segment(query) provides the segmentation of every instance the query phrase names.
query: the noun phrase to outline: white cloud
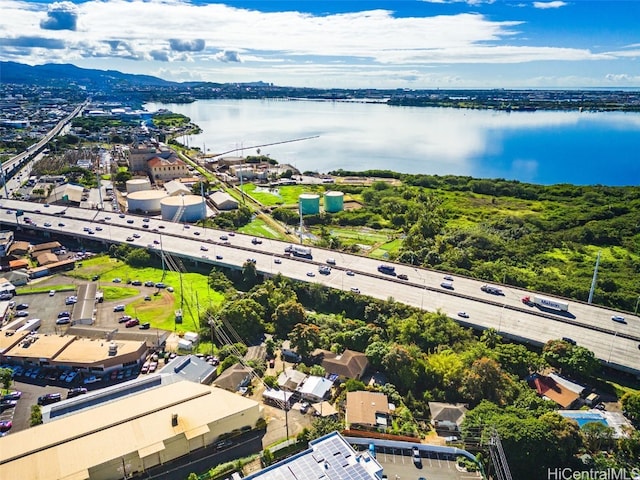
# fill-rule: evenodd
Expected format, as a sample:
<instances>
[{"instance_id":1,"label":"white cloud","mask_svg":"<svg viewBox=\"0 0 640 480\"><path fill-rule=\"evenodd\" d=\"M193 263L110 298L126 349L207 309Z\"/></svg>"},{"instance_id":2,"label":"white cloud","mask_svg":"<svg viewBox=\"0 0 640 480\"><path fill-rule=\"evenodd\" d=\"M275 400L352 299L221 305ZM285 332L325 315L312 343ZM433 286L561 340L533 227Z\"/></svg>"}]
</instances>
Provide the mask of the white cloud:
<instances>
[{"instance_id":1,"label":"white cloud","mask_svg":"<svg viewBox=\"0 0 640 480\"><path fill-rule=\"evenodd\" d=\"M567 3L563 1L557 0L553 1L547 2L541 2L537 1L533 2L533 6L536 8L541 9L553 9L562 7L567 5Z\"/></svg>"},{"instance_id":2,"label":"white cloud","mask_svg":"<svg viewBox=\"0 0 640 480\"><path fill-rule=\"evenodd\" d=\"M637 47L630 46L618 52L596 53L586 49L524 44L519 30L526 27L521 20L497 21L476 12L426 17L396 17L390 10L375 10L319 16L292 11L267 13L230 7L219 3L195 4L180 0L92 0L82 3L59 2L51 5L27 1L1 0L0 41L8 47L0 51L0 59L35 64L58 62L73 62L87 68L115 68L134 73L161 72L163 76L174 80L248 81L261 79L289 85L332 84L373 86L436 85L439 80L445 85L468 85L469 75L461 75L455 67L473 65L516 65L531 62L574 62L628 58L638 55ZM63 12L56 27L71 26L70 20L76 21L74 28L46 29L46 41L33 41L32 45L26 40L43 38L42 23L51 22L53 12ZM464 1L468 3L490 3L483 0ZM564 2L537 2L548 6ZM57 49L47 49L45 45L56 45Z\"/></svg>"}]
</instances>

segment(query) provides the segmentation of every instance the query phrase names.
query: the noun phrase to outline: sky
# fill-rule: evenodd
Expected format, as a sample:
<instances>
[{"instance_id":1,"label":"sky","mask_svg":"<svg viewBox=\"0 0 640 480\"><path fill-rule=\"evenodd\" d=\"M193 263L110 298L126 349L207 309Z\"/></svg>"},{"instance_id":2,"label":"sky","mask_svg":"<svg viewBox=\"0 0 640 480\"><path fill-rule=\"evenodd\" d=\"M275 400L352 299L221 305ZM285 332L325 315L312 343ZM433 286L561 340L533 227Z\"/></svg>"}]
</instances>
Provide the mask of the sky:
<instances>
[{"instance_id":1,"label":"sky","mask_svg":"<svg viewBox=\"0 0 640 480\"><path fill-rule=\"evenodd\" d=\"M546 0L542 1L502 0L231 0L223 2L172 0L79 0L55 2L0 0L0 60L29 64L70 63L80 67L151 75L173 81L250 82L262 81L282 86L333 88L640 88L640 0Z\"/></svg>"}]
</instances>

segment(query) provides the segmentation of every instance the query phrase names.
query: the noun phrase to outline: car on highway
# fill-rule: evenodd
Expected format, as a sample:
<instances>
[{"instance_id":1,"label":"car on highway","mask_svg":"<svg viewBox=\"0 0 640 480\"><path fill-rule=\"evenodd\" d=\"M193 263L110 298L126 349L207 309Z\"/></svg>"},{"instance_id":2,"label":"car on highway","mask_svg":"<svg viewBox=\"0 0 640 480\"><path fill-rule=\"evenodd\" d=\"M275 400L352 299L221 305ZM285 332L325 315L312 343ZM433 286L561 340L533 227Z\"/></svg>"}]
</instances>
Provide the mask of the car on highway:
<instances>
[{"instance_id":1,"label":"car on highway","mask_svg":"<svg viewBox=\"0 0 640 480\"><path fill-rule=\"evenodd\" d=\"M44 227L50 227L52 226L51 223L47 222L45 222L44 225Z\"/></svg>"},{"instance_id":2,"label":"car on highway","mask_svg":"<svg viewBox=\"0 0 640 480\"><path fill-rule=\"evenodd\" d=\"M218 260L222 260L223 258L223 256L221 255L216 255L216 259Z\"/></svg>"},{"instance_id":3,"label":"car on highway","mask_svg":"<svg viewBox=\"0 0 640 480\"><path fill-rule=\"evenodd\" d=\"M310 271L305 274L309 277L315 277L315 273L311 271Z\"/></svg>"},{"instance_id":4,"label":"car on highway","mask_svg":"<svg viewBox=\"0 0 640 480\"><path fill-rule=\"evenodd\" d=\"M613 315L611 318L612 321L620 323L626 324L626 321L624 317L619 315Z\"/></svg>"},{"instance_id":5,"label":"car on highway","mask_svg":"<svg viewBox=\"0 0 640 480\"><path fill-rule=\"evenodd\" d=\"M140 235L136 233L134 233L133 236L135 238L140 238Z\"/></svg>"},{"instance_id":6,"label":"car on highway","mask_svg":"<svg viewBox=\"0 0 640 480\"><path fill-rule=\"evenodd\" d=\"M358 294L360 294L361 293L359 288L355 287L351 287L351 292Z\"/></svg>"},{"instance_id":7,"label":"car on highway","mask_svg":"<svg viewBox=\"0 0 640 480\"><path fill-rule=\"evenodd\" d=\"M130 236L126 238L126 241L129 242L133 242L135 239L132 237Z\"/></svg>"},{"instance_id":8,"label":"car on highway","mask_svg":"<svg viewBox=\"0 0 640 480\"><path fill-rule=\"evenodd\" d=\"M469 314L463 311L461 311L457 313L458 316L462 318L469 318Z\"/></svg>"},{"instance_id":9,"label":"car on highway","mask_svg":"<svg viewBox=\"0 0 640 480\"><path fill-rule=\"evenodd\" d=\"M228 236L226 235L222 235L218 238L220 238L220 240L226 241L228 240Z\"/></svg>"},{"instance_id":10,"label":"car on highway","mask_svg":"<svg viewBox=\"0 0 640 480\"><path fill-rule=\"evenodd\" d=\"M562 340L570 344L575 346L578 343L575 340L569 337L562 337Z\"/></svg>"},{"instance_id":11,"label":"car on highway","mask_svg":"<svg viewBox=\"0 0 640 480\"><path fill-rule=\"evenodd\" d=\"M262 240L259 239L255 237L253 239L252 237L251 243L255 245L258 244L262 244Z\"/></svg>"},{"instance_id":12,"label":"car on highway","mask_svg":"<svg viewBox=\"0 0 640 480\"><path fill-rule=\"evenodd\" d=\"M350 276L354 276L356 274L353 271L349 270L347 270L346 273L346 275Z\"/></svg>"},{"instance_id":13,"label":"car on highway","mask_svg":"<svg viewBox=\"0 0 640 480\"><path fill-rule=\"evenodd\" d=\"M64 227L65 225L64 223L60 222L59 224L58 222L58 227Z\"/></svg>"},{"instance_id":14,"label":"car on highway","mask_svg":"<svg viewBox=\"0 0 640 480\"><path fill-rule=\"evenodd\" d=\"M203 245L201 245L200 248L201 251L208 251L208 247L207 247Z\"/></svg>"},{"instance_id":15,"label":"car on highway","mask_svg":"<svg viewBox=\"0 0 640 480\"><path fill-rule=\"evenodd\" d=\"M398 279L403 280L408 280L408 276L405 274L399 274L397 277Z\"/></svg>"},{"instance_id":16,"label":"car on highway","mask_svg":"<svg viewBox=\"0 0 640 480\"><path fill-rule=\"evenodd\" d=\"M446 275L442 278L445 280L448 281L452 281L455 279L450 275Z\"/></svg>"},{"instance_id":17,"label":"car on highway","mask_svg":"<svg viewBox=\"0 0 640 480\"><path fill-rule=\"evenodd\" d=\"M95 229L97 231L102 231L103 229L102 227L98 226L96 226Z\"/></svg>"},{"instance_id":18,"label":"car on highway","mask_svg":"<svg viewBox=\"0 0 640 480\"><path fill-rule=\"evenodd\" d=\"M126 222L126 223L131 224L135 223L134 222L134 220L132 219L128 219Z\"/></svg>"},{"instance_id":19,"label":"car on highway","mask_svg":"<svg viewBox=\"0 0 640 480\"><path fill-rule=\"evenodd\" d=\"M274 261L274 263L279 264L283 263L282 262L281 259L277 258L275 258Z\"/></svg>"}]
</instances>

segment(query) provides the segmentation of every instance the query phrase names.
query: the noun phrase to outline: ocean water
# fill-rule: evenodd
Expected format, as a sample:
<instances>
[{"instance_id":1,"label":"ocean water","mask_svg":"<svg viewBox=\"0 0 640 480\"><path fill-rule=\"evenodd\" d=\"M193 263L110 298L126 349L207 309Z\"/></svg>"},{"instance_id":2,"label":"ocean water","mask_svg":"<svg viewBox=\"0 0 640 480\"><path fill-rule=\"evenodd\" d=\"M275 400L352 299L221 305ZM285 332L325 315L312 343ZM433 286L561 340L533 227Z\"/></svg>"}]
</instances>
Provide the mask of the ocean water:
<instances>
[{"instance_id":1,"label":"ocean water","mask_svg":"<svg viewBox=\"0 0 640 480\"><path fill-rule=\"evenodd\" d=\"M203 100L188 104L146 104L149 111L164 108L186 115L203 129L202 134L179 138L181 142L214 153L254 155L259 152L283 163L288 163L303 171L327 172L339 169L349 170L386 169L404 173L468 175L479 178L501 178L541 184L571 183L581 185L598 184L614 186L640 184L640 113L596 112L506 112L437 108L391 107L383 104L269 100Z\"/></svg>"}]
</instances>

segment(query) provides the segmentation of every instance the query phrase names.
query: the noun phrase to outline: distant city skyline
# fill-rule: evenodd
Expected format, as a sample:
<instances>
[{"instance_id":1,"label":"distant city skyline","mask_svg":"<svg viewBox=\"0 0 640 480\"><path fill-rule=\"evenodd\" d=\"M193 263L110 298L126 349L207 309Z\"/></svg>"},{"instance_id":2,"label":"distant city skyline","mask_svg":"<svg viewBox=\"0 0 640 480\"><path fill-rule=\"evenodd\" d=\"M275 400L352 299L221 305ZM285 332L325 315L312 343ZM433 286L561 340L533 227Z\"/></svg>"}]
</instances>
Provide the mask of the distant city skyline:
<instances>
[{"instance_id":1,"label":"distant city skyline","mask_svg":"<svg viewBox=\"0 0 640 480\"><path fill-rule=\"evenodd\" d=\"M231 0L219 3L175 0L127 1L122 0L45 2L0 0L0 59L28 64L71 63L80 67L151 75L173 81L249 82L262 81L282 86L339 88L640 88L640 1L566 1L420 0L297 0Z\"/></svg>"}]
</instances>

